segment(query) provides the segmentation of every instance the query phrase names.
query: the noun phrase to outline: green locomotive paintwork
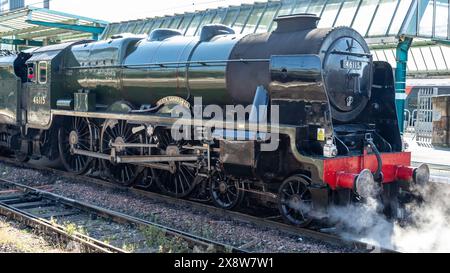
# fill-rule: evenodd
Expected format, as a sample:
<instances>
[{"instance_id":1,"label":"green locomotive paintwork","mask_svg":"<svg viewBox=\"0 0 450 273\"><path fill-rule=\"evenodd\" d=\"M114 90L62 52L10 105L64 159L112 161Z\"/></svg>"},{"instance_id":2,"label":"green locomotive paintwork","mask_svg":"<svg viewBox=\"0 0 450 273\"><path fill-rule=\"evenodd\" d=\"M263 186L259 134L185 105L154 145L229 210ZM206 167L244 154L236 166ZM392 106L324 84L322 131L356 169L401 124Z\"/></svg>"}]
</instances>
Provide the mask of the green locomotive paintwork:
<instances>
[{"instance_id":1,"label":"green locomotive paintwork","mask_svg":"<svg viewBox=\"0 0 450 273\"><path fill-rule=\"evenodd\" d=\"M4 63L0 64L0 123L7 124L17 124L20 120L19 109L19 105L21 90L21 80L14 72L14 66L13 62L11 63Z\"/></svg>"}]
</instances>

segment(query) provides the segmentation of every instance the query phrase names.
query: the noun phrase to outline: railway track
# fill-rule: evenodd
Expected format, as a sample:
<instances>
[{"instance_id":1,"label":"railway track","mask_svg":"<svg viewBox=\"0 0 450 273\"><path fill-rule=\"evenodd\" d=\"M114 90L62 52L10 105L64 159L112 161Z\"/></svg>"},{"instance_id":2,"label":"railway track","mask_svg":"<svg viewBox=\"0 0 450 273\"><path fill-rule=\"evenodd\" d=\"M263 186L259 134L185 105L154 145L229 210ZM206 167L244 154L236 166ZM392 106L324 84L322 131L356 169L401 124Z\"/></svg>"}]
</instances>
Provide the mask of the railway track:
<instances>
[{"instance_id":1,"label":"railway track","mask_svg":"<svg viewBox=\"0 0 450 273\"><path fill-rule=\"evenodd\" d=\"M216 215L222 217L236 220L256 225L257 226L273 229L290 235L308 237L320 241L335 245L343 245L364 252L371 252L390 253L397 252L394 250L381 248L362 242L342 238L334 234L322 232L317 230L296 227L285 223L281 221L281 217L274 216L263 218L241 212L226 210L201 202L185 199L179 199L135 187L124 187L101 179L88 176L81 177L64 171L28 163L19 163L9 158L0 157L0 161L4 161L17 166L38 170L52 172L63 177L70 178L85 184L94 184L101 187L112 189L118 189L135 195L170 204L175 204L194 208L198 210ZM245 245L238 248L230 248L235 252L244 251ZM135 218L136 220L143 221Z\"/></svg>"},{"instance_id":2,"label":"railway track","mask_svg":"<svg viewBox=\"0 0 450 273\"><path fill-rule=\"evenodd\" d=\"M88 252L123 253L130 252L121 248L105 242L76 230L73 225L66 226L59 224L62 220L76 217L79 223L80 219L96 220L101 219L108 226L110 221L120 225L125 225L130 228L140 230L150 229L158 235L184 241L191 250L214 252L235 252L233 253L248 252L244 249L240 249L169 227L96 206L64 197L50 192L52 188L44 187L45 190L35 188L15 182L6 180L0 178L0 197L0 214L4 215L12 219L20 221L33 228L46 233L57 234L62 237L67 241L74 241L81 245L83 251ZM93 233L99 233L95 229Z\"/></svg>"}]
</instances>

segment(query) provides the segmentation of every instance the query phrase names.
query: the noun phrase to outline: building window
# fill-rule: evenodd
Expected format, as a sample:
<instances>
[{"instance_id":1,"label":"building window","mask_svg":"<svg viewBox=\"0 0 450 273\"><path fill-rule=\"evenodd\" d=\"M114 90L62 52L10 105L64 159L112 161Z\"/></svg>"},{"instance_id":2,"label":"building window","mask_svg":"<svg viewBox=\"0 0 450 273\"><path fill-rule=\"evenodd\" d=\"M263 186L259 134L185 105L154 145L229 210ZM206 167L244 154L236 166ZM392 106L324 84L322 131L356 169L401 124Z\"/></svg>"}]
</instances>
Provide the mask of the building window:
<instances>
[{"instance_id":1,"label":"building window","mask_svg":"<svg viewBox=\"0 0 450 273\"><path fill-rule=\"evenodd\" d=\"M46 62L39 62L39 83L41 84L45 84L47 83L48 71L48 63Z\"/></svg>"}]
</instances>

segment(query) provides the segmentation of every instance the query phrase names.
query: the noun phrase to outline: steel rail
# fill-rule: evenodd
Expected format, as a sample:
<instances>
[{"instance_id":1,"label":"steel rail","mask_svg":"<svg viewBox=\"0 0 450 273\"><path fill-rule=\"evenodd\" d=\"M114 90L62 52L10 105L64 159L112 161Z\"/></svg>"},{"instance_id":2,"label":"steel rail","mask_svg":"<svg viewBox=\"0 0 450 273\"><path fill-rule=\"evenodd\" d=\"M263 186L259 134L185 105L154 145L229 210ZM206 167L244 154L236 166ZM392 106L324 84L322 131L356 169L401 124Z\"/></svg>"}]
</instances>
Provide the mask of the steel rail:
<instances>
[{"instance_id":1,"label":"steel rail","mask_svg":"<svg viewBox=\"0 0 450 273\"><path fill-rule=\"evenodd\" d=\"M112 220L117 223L134 225L140 228L146 228L151 227L156 228L164 232L165 235L171 237L179 237L186 241L191 247L198 246L202 246L205 250L213 246L215 250L221 252L229 252L238 253L249 252L244 249L240 249L209 239L188 233L180 230L156 223L115 211L72 199L43 190L32 187L19 183L0 178L0 184L8 184L26 191L29 192L35 193L42 197L86 212L93 213L101 217ZM101 243L105 249L108 245L90 238L84 238L89 241L94 241L98 244ZM15 210L24 214L28 214L32 218L31 214L15 209ZM113 252L119 252L117 248Z\"/></svg>"},{"instance_id":2,"label":"steel rail","mask_svg":"<svg viewBox=\"0 0 450 273\"><path fill-rule=\"evenodd\" d=\"M13 164L38 170L43 170L52 172L67 178L70 178L87 185L92 184L102 187L112 189L118 189L135 195L152 199L157 201L161 201L170 204L175 204L190 207L222 217L226 217L244 222L253 224L257 226L269 228L291 235L308 237L319 241L323 241L333 245L342 246L349 246L361 250L369 250L385 253L396 253L397 251L390 249L376 247L367 243L344 238L331 234L305 228L301 228L280 222L247 214L241 212L226 210L207 204L185 199L180 199L134 187L126 187L115 184L111 182L100 179L87 176L81 176L55 169L28 163L19 163L8 158L0 157L0 160Z\"/></svg>"},{"instance_id":3,"label":"steel rail","mask_svg":"<svg viewBox=\"0 0 450 273\"><path fill-rule=\"evenodd\" d=\"M126 251L95 239L86 235L80 233L76 231L70 233L62 226L44 219L38 217L23 210L18 209L10 205L4 203L0 200L0 214L5 216L10 219L16 220L28 226L43 232L47 234L55 233L63 237L69 241L74 241L80 243L86 249L94 252L109 253L127 253Z\"/></svg>"}]
</instances>

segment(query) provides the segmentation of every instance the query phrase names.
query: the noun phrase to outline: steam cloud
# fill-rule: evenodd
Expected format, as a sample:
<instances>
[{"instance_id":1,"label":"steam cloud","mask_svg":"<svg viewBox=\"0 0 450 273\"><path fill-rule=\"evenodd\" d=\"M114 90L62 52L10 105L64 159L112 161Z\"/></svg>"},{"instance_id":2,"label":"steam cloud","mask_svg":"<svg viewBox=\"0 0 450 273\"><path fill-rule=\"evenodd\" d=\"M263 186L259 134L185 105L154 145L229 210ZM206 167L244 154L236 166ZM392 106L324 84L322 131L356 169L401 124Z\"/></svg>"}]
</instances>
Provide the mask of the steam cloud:
<instances>
[{"instance_id":1,"label":"steam cloud","mask_svg":"<svg viewBox=\"0 0 450 273\"><path fill-rule=\"evenodd\" d=\"M345 238L361 241L377 246L402 252L450 252L450 189L449 185L435 184L427 190L422 191L422 195L426 202L419 203L411 203L405 208L411 213L410 220L406 225L390 221L381 213L382 207L378 200L369 197L364 204L357 204L345 207L335 207L331 209L330 219L337 224L338 233Z\"/></svg>"}]
</instances>

